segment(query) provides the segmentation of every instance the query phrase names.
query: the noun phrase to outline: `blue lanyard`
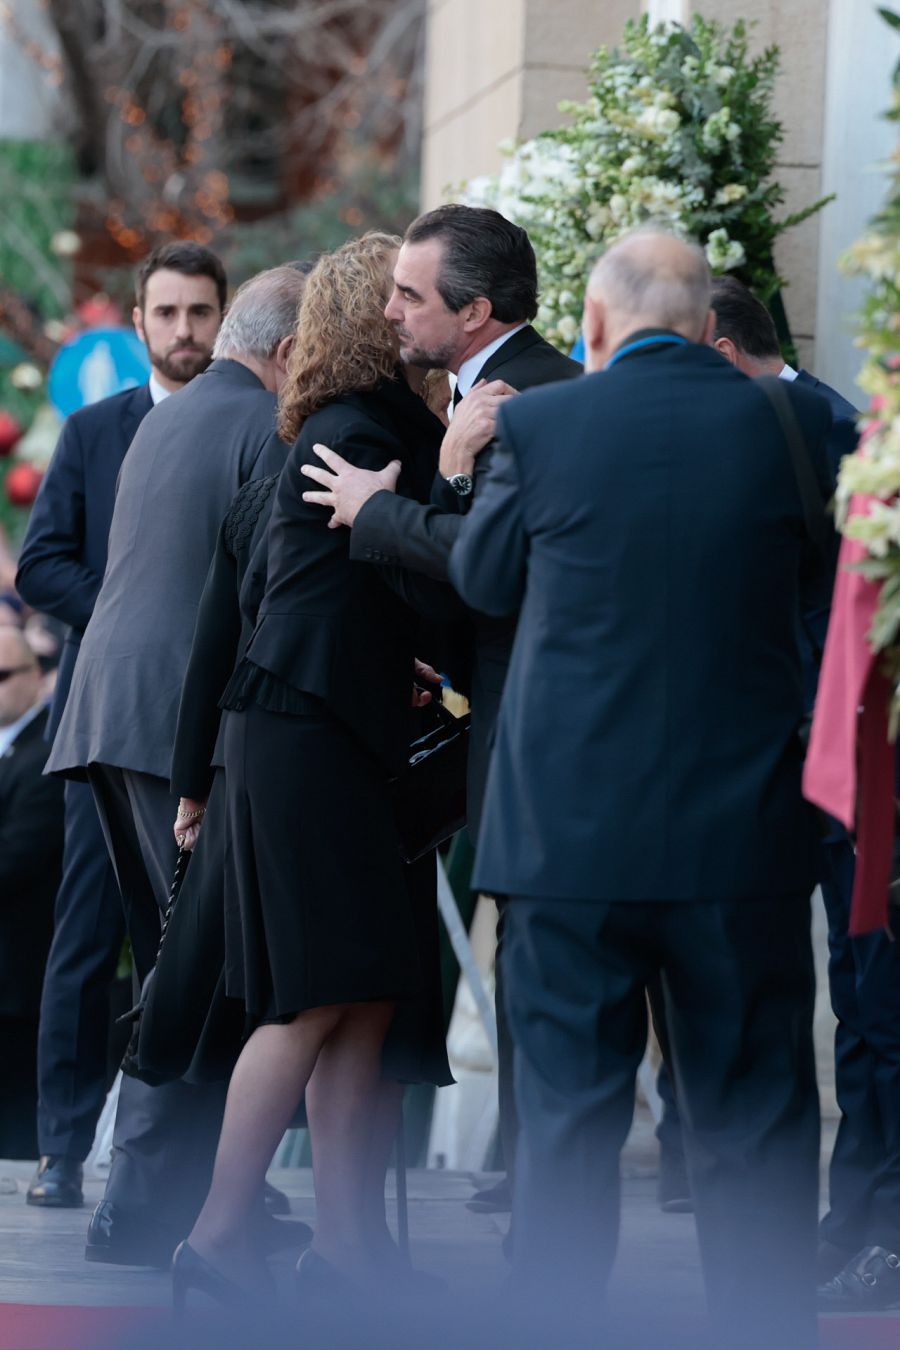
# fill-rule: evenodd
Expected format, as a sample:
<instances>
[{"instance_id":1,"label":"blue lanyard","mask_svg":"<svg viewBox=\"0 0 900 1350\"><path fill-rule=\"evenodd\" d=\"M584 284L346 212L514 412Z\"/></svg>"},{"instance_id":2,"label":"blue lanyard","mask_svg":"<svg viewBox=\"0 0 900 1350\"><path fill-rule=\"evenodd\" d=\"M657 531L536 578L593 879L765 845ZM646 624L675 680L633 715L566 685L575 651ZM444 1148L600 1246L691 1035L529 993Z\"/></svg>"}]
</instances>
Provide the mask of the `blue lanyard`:
<instances>
[{"instance_id":1,"label":"blue lanyard","mask_svg":"<svg viewBox=\"0 0 900 1350\"><path fill-rule=\"evenodd\" d=\"M688 340L680 336L663 334L658 336L649 336L630 343L619 349L610 359L604 368L608 370L620 359L631 352L654 345L688 345Z\"/></svg>"}]
</instances>

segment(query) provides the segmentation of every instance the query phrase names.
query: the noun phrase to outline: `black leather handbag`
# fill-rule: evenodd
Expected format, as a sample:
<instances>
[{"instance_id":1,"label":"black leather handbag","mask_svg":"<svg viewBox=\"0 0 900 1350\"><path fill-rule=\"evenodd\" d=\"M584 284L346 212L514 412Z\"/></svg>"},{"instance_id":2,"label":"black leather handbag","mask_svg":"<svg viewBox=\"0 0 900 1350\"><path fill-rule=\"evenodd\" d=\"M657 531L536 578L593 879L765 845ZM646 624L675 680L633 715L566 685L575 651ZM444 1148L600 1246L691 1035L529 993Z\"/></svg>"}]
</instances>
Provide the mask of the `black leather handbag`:
<instances>
[{"instance_id":1,"label":"black leather handbag","mask_svg":"<svg viewBox=\"0 0 900 1350\"><path fill-rule=\"evenodd\" d=\"M470 718L468 714L458 718L448 711L437 698L422 710L427 728L411 743L407 769L390 781L402 853L406 863L412 863L449 838L466 824L466 784Z\"/></svg>"}]
</instances>

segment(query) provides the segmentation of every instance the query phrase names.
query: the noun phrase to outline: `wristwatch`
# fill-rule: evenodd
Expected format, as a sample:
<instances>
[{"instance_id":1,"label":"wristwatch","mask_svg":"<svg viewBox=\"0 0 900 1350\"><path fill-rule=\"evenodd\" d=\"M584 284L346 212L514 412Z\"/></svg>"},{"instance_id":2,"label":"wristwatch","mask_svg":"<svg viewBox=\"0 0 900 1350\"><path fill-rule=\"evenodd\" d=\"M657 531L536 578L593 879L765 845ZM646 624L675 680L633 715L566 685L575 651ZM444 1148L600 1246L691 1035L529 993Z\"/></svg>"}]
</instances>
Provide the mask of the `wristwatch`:
<instances>
[{"instance_id":1,"label":"wristwatch","mask_svg":"<svg viewBox=\"0 0 900 1350\"><path fill-rule=\"evenodd\" d=\"M458 473L444 479L460 497L466 497L472 494L474 484L472 476L464 473Z\"/></svg>"}]
</instances>

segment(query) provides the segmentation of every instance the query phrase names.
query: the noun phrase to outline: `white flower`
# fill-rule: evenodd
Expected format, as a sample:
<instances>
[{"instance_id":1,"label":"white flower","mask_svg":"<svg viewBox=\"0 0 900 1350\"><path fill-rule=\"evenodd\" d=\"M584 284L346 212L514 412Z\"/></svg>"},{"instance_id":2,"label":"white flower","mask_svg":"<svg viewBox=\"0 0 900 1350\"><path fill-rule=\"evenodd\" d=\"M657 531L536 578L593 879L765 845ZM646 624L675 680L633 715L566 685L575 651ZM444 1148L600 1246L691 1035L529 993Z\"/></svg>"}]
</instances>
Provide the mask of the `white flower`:
<instances>
[{"instance_id":1,"label":"white flower","mask_svg":"<svg viewBox=\"0 0 900 1350\"><path fill-rule=\"evenodd\" d=\"M605 206L593 205L588 213L585 222L585 229L590 239L597 240L603 237L610 220L610 211Z\"/></svg>"},{"instance_id":2,"label":"white flower","mask_svg":"<svg viewBox=\"0 0 900 1350\"><path fill-rule=\"evenodd\" d=\"M726 271L741 265L746 259L746 252L743 245L739 241L730 239L727 230L719 228L709 235L705 250L710 267L715 271Z\"/></svg>"},{"instance_id":3,"label":"white flower","mask_svg":"<svg viewBox=\"0 0 900 1350\"><path fill-rule=\"evenodd\" d=\"M569 314L565 314L558 321L556 327L560 337L567 345L573 345L577 339L579 332L579 327L575 318Z\"/></svg>"},{"instance_id":4,"label":"white flower","mask_svg":"<svg viewBox=\"0 0 900 1350\"><path fill-rule=\"evenodd\" d=\"M652 139L664 138L674 133L681 126L681 118L676 110L669 108L661 108L655 105L650 105L642 111L637 119L636 126L640 132Z\"/></svg>"},{"instance_id":5,"label":"white flower","mask_svg":"<svg viewBox=\"0 0 900 1350\"><path fill-rule=\"evenodd\" d=\"M714 83L721 87L725 87L734 77L736 72L733 66L724 65L710 67L709 73Z\"/></svg>"},{"instance_id":6,"label":"white flower","mask_svg":"<svg viewBox=\"0 0 900 1350\"><path fill-rule=\"evenodd\" d=\"M613 220L617 223L621 223L628 211L628 201L626 197L619 193L614 193L609 200L608 208Z\"/></svg>"},{"instance_id":7,"label":"white flower","mask_svg":"<svg viewBox=\"0 0 900 1350\"><path fill-rule=\"evenodd\" d=\"M740 200L747 195L747 189L744 185L736 183L730 183L725 185L716 192L713 201L713 205L727 205L732 204Z\"/></svg>"},{"instance_id":8,"label":"white flower","mask_svg":"<svg viewBox=\"0 0 900 1350\"><path fill-rule=\"evenodd\" d=\"M641 170L646 164L646 157L640 154L631 154L622 163L620 171L623 176L630 176L635 174Z\"/></svg>"}]
</instances>

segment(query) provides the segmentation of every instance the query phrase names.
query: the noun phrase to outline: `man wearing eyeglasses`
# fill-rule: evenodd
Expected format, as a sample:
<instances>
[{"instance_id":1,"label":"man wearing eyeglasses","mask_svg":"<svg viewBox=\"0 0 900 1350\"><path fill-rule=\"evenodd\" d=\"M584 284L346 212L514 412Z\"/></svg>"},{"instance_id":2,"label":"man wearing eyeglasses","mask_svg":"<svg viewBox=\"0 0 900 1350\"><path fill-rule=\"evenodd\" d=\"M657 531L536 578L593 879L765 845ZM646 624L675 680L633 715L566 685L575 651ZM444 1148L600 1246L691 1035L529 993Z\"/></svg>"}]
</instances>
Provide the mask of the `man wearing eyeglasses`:
<instances>
[{"instance_id":1,"label":"man wearing eyeglasses","mask_svg":"<svg viewBox=\"0 0 900 1350\"><path fill-rule=\"evenodd\" d=\"M36 1155L37 1065L38 1018L43 972L52 933L54 899L61 872L63 837L63 785L41 775L47 750L43 737L48 716L41 667L18 626L0 626L0 894L4 899L0 911L0 1062L3 1066L3 1088L0 1094L0 1156L7 1158L32 1158Z\"/></svg>"}]
</instances>

